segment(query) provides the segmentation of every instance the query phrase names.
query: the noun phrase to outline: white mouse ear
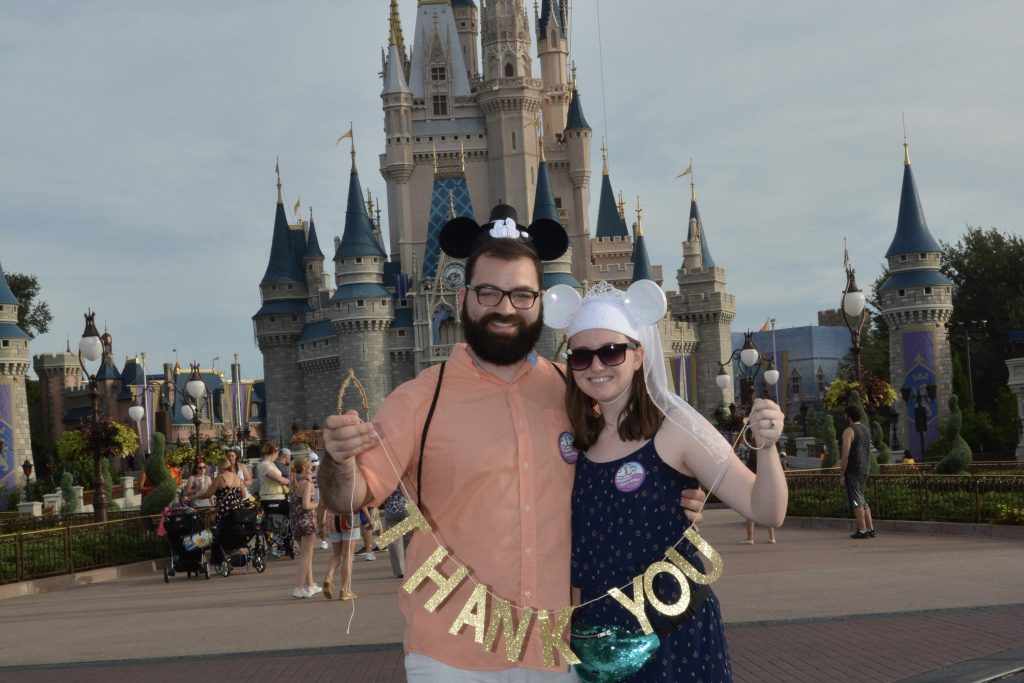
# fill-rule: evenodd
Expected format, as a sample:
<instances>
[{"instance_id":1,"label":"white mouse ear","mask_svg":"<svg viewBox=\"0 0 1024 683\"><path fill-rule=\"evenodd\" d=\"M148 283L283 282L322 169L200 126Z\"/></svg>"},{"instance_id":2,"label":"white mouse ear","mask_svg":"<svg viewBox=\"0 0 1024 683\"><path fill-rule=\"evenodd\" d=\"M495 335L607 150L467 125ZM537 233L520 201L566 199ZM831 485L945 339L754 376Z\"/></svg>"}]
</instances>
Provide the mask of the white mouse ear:
<instances>
[{"instance_id":1,"label":"white mouse ear","mask_svg":"<svg viewBox=\"0 0 1024 683\"><path fill-rule=\"evenodd\" d=\"M570 321L582 303L582 298L576 290L566 284L558 284L547 290L543 297L543 310L544 324L555 329L562 329L568 327Z\"/></svg>"},{"instance_id":2,"label":"white mouse ear","mask_svg":"<svg viewBox=\"0 0 1024 683\"><path fill-rule=\"evenodd\" d=\"M627 290L623 302L627 310L637 323L645 325L651 325L663 318L667 310L667 299L661 288L654 281L643 279L632 284Z\"/></svg>"}]
</instances>

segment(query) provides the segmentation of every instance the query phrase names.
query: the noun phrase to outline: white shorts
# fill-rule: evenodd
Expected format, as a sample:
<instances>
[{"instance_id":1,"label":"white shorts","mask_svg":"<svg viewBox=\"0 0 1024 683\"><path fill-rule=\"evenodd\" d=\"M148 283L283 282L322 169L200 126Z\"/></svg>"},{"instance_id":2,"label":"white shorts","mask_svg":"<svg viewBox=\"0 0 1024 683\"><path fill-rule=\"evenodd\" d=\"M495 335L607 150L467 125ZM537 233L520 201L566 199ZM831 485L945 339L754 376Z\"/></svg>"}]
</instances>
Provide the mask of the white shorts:
<instances>
[{"instance_id":1,"label":"white shorts","mask_svg":"<svg viewBox=\"0 0 1024 683\"><path fill-rule=\"evenodd\" d=\"M342 541L353 541L359 539L361 536L359 528L341 532L331 533L329 532L325 534L324 540L331 543L338 543Z\"/></svg>"},{"instance_id":2,"label":"white shorts","mask_svg":"<svg viewBox=\"0 0 1024 683\"><path fill-rule=\"evenodd\" d=\"M405 657L405 667L408 683L579 683L579 679L573 671L562 672L520 668L512 668L494 671L478 671L455 668L427 656L415 653L407 653Z\"/></svg>"}]
</instances>

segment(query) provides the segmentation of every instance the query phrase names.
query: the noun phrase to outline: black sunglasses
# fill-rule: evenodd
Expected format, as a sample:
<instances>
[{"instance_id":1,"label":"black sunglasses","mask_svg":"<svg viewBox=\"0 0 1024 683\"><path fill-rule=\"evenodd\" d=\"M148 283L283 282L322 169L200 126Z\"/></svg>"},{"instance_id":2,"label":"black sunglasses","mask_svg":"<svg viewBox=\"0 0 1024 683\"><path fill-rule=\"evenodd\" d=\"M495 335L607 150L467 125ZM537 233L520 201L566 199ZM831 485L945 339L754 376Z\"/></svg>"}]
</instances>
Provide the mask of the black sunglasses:
<instances>
[{"instance_id":1,"label":"black sunglasses","mask_svg":"<svg viewBox=\"0 0 1024 683\"><path fill-rule=\"evenodd\" d=\"M620 365L624 362L627 349L637 349L639 345L633 341L624 343L612 343L604 345L597 349L588 349L584 348L570 349L566 352L568 365L573 371L583 371L588 369L591 365L595 355L605 367L612 367Z\"/></svg>"}]
</instances>

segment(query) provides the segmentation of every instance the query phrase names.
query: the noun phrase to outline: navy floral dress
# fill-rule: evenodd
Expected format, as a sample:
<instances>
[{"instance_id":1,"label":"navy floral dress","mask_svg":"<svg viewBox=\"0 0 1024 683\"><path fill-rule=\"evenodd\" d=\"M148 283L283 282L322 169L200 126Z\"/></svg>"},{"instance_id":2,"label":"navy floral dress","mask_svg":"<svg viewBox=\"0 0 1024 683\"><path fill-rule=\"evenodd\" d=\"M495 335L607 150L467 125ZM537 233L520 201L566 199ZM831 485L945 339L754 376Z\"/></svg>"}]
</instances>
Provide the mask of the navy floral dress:
<instances>
[{"instance_id":1,"label":"navy floral dress","mask_svg":"<svg viewBox=\"0 0 1024 683\"><path fill-rule=\"evenodd\" d=\"M593 463L581 454L577 462L572 500L572 585L580 589L582 604L605 594L612 587L631 586L633 577L643 574L649 565L664 558L665 549L673 546L695 567L704 572L703 565L690 541L684 540L675 546L690 523L679 501L682 489L698 487L696 479L683 475L660 459L651 440L633 453L608 463ZM718 600L711 591L695 616L660 638L662 644L643 669L627 680L633 682L663 681L716 683L733 679ZM608 596L576 611L577 623L593 626L619 625L639 633L638 621L617 601ZM655 581L655 589L662 602L672 604L681 598L677 581L662 572ZM666 619L647 602L647 615L656 630ZM632 598L632 587L622 589ZM700 588L690 583L691 594Z\"/></svg>"}]
</instances>

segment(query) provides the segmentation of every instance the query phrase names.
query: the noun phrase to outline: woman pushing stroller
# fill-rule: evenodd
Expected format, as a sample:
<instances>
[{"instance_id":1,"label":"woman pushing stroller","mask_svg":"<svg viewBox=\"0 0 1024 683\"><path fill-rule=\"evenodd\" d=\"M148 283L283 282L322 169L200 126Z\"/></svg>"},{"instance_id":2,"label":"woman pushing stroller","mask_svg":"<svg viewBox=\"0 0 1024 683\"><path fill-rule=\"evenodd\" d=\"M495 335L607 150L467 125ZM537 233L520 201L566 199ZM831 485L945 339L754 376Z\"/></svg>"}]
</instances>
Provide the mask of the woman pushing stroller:
<instances>
[{"instance_id":1,"label":"woman pushing stroller","mask_svg":"<svg viewBox=\"0 0 1024 683\"><path fill-rule=\"evenodd\" d=\"M232 517L232 513L242 507L246 498L246 491L244 483L237 475L230 471L222 468L207 489L192 497L183 497L182 502L187 504L192 500L214 498L217 510L215 532L215 537L221 539L224 528ZM219 542L213 544L211 560L214 565L218 566L225 561L224 549Z\"/></svg>"}]
</instances>

